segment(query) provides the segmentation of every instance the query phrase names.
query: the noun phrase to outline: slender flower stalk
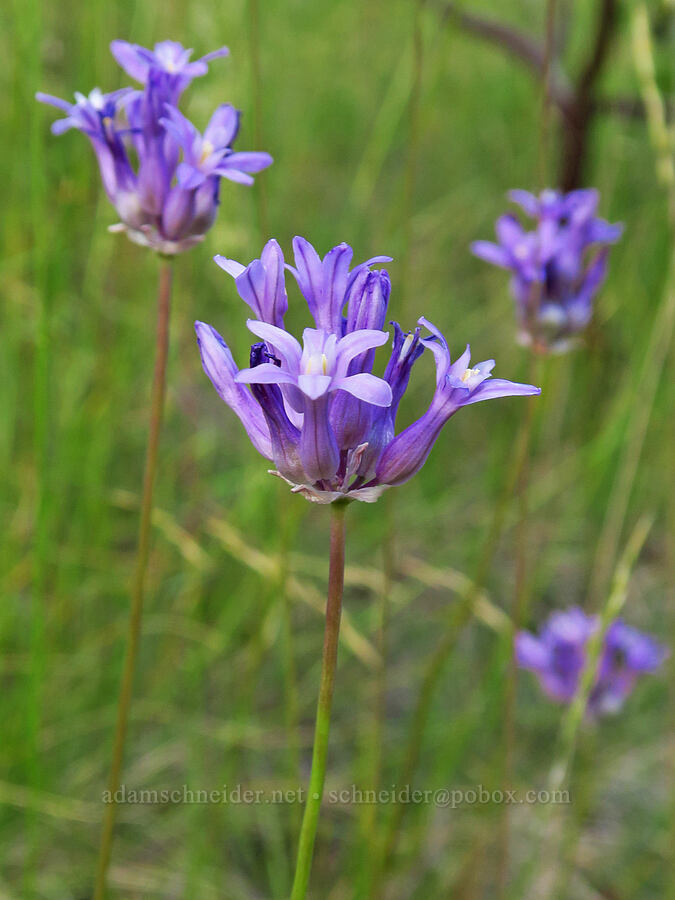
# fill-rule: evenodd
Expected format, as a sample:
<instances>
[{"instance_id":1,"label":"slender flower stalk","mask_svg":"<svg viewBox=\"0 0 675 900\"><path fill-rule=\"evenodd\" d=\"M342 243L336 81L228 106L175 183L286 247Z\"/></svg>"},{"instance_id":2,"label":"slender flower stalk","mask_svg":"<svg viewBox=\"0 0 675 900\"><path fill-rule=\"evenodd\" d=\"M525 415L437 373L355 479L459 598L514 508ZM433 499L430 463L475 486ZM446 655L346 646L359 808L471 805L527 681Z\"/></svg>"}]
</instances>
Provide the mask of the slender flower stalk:
<instances>
[{"instance_id":1,"label":"slender flower stalk","mask_svg":"<svg viewBox=\"0 0 675 900\"><path fill-rule=\"evenodd\" d=\"M345 513L348 500L332 503L329 575L321 678L317 709L310 779L307 800L302 823L291 900L303 900L307 893L319 815L325 780L326 764L331 713L337 658L344 580L345 540Z\"/></svg>"},{"instance_id":2,"label":"slender flower stalk","mask_svg":"<svg viewBox=\"0 0 675 900\"><path fill-rule=\"evenodd\" d=\"M103 900L117 812L116 793L120 785L125 740L127 731L140 638L146 572L149 553L154 484L156 476L160 436L164 405L169 338L169 324L173 266L171 260L160 261L155 361L150 410L150 418L141 503L136 566L132 582L131 603L125 660L119 698L111 768L96 873L94 900Z\"/></svg>"}]
</instances>

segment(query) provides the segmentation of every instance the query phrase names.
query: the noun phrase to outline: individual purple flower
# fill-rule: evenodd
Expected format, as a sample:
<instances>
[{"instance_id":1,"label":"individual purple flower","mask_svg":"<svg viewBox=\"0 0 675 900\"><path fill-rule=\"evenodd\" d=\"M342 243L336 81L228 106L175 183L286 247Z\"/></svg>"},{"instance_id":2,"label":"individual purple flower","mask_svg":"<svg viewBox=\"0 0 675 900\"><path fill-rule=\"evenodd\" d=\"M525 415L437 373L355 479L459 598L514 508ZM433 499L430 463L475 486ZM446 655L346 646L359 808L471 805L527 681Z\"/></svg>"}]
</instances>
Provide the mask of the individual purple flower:
<instances>
[{"instance_id":1,"label":"individual purple flower","mask_svg":"<svg viewBox=\"0 0 675 900\"><path fill-rule=\"evenodd\" d=\"M620 224L611 224L596 216L599 199L598 191L592 189L578 190L565 194L549 189L536 196L524 190L512 190L508 197L536 222L533 230L527 231L516 216L510 213L500 217L496 224L497 243L476 240L470 247L477 257L512 272L511 291L515 299L520 341L540 351L563 351L572 345L574 337L586 327L591 318L593 299L606 277L609 246L619 240L623 229Z\"/></svg>"},{"instance_id":2,"label":"individual purple flower","mask_svg":"<svg viewBox=\"0 0 675 900\"><path fill-rule=\"evenodd\" d=\"M208 69L208 61L229 55L227 46L207 54L198 60L190 62L193 50L184 48L179 42L165 41L156 43L153 51L121 40L114 40L109 47L118 64L134 79L144 85L148 83L150 71L166 73L170 87L170 102L175 104L183 90L189 85L193 78L207 74Z\"/></svg>"},{"instance_id":3,"label":"individual purple flower","mask_svg":"<svg viewBox=\"0 0 675 900\"><path fill-rule=\"evenodd\" d=\"M250 331L259 339L251 348L250 367L238 371L226 343L210 325L195 323L204 369L222 398L239 417L258 450L276 465L275 471L309 499L322 504L350 498L373 503L386 488L405 482L422 467L444 423L461 407L491 397L538 394L539 388L496 379L488 381L494 361L469 368L469 349L453 364L444 337L431 323L421 317L416 330L407 334L394 322L393 351L382 378L374 375L375 349L388 341L384 329L391 285L386 271L371 270L371 265L389 257L377 257L349 271L353 250L345 244L338 245L321 260L313 247L302 238L294 238L296 265L292 270L317 327L304 329L302 344L284 329L284 318L288 305L284 279L284 258L277 241L269 241L259 259L245 266L218 256L215 261L234 278L238 292L257 317L246 322ZM428 411L396 437L397 410L415 363L427 346L437 358L437 386ZM429 338L421 338L422 327L432 332Z\"/></svg>"},{"instance_id":4,"label":"individual purple flower","mask_svg":"<svg viewBox=\"0 0 675 900\"><path fill-rule=\"evenodd\" d=\"M194 77L205 74L208 60L227 54L225 47L194 62L189 61L190 52L175 42L161 42L153 52L119 40L110 44L114 56L127 71L144 85L143 91L125 89L105 95L97 88L86 97L78 93L74 104L43 94L36 94L38 100L55 106L66 113L66 118L51 125L55 135L74 127L88 136L96 154L105 190L122 221L110 230L126 232L131 240L167 256L182 252L201 240L216 219L221 176L245 184L253 184L251 176L273 162L269 154L233 152L232 145L238 130L239 112L225 103L214 113L203 136L178 110L176 105L182 92Z\"/></svg>"},{"instance_id":5,"label":"individual purple flower","mask_svg":"<svg viewBox=\"0 0 675 900\"><path fill-rule=\"evenodd\" d=\"M178 183L183 189L193 189L203 184L209 176L218 175L243 184L253 184L253 178L247 173L256 173L272 164L272 156L263 152L234 152L231 147L239 128L240 112L228 104L222 104L214 113L203 135L175 108L167 105L167 117L160 120L168 132L172 134L183 151L183 160L179 165L176 172Z\"/></svg>"},{"instance_id":6,"label":"individual purple flower","mask_svg":"<svg viewBox=\"0 0 675 900\"><path fill-rule=\"evenodd\" d=\"M535 672L544 691L551 698L562 703L570 703L578 691L587 656L587 642L600 626L598 617L588 615L577 607L552 613L538 636L522 630L515 638L516 660L521 667ZM668 655L667 649L652 638L625 624L621 619L616 619L605 632L596 678L588 702L588 714L594 716L618 711L640 675L656 671Z\"/></svg>"}]
</instances>

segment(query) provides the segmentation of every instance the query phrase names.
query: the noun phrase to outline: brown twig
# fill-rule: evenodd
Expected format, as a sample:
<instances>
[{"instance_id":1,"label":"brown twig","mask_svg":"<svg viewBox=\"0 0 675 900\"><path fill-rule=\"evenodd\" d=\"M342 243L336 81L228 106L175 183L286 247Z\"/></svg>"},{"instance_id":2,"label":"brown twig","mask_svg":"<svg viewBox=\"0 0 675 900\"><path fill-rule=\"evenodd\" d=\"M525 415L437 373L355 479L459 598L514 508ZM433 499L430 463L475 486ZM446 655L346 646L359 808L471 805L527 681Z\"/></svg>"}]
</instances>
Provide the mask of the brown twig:
<instances>
[{"instance_id":1,"label":"brown twig","mask_svg":"<svg viewBox=\"0 0 675 900\"><path fill-rule=\"evenodd\" d=\"M635 117L639 116L640 104L636 101L597 99L596 88L606 62L618 21L618 0L599 0L599 8L594 38L587 61L576 80L571 81L557 60L548 73L550 102L557 107L562 115L562 145L559 187L567 192L583 184L585 166L588 156L589 138L595 116L601 112L614 112ZM460 10L455 2L447 2L440 8L443 21L451 19L466 31L492 43L523 63L540 78L546 74L547 58L545 43L537 40L504 23Z\"/></svg>"},{"instance_id":2,"label":"brown twig","mask_svg":"<svg viewBox=\"0 0 675 900\"><path fill-rule=\"evenodd\" d=\"M561 190L568 191L582 185L585 165L588 155L589 140L597 108L595 104L595 91L598 79L604 67L618 21L618 0L600 0L595 39L587 62L577 79L574 91L574 102L567 117L562 135L561 169L559 181Z\"/></svg>"},{"instance_id":3,"label":"brown twig","mask_svg":"<svg viewBox=\"0 0 675 900\"><path fill-rule=\"evenodd\" d=\"M464 30L487 40L522 62L536 74L541 76L545 73L547 56L544 43L531 37L504 23L460 10L454 2L445 3L442 10L442 20L446 21L451 18ZM552 102L565 114L575 100L573 88L564 72L559 66L553 65L550 71L549 95Z\"/></svg>"}]
</instances>

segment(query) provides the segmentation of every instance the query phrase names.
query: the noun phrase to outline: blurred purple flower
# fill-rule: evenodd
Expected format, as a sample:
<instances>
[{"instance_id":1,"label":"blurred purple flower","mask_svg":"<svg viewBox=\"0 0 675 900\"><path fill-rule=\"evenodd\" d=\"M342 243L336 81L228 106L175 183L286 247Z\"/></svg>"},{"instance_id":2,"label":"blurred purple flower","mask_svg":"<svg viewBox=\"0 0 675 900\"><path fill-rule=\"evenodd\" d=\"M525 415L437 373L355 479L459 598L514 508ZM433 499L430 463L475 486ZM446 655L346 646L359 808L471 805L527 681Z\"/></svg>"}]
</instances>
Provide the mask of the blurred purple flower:
<instances>
[{"instance_id":1,"label":"blurred purple flower","mask_svg":"<svg viewBox=\"0 0 675 900\"><path fill-rule=\"evenodd\" d=\"M239 417L257 449L275 464L277 473L310 500L326 504L344 498L374 502L387 487L403 483L422 467L444 423L462 406L493 397L539 394L538 388L497 379L488 381L494 360L469 368L469 349L453 364L443 335L423 317L414 332L405 335L395 322L393 350L382 379L373 374L375 349L388 341L384 326L390 291L389 274L369 267L390 257L377 257L350 270L353 251L346 243L336 246L321 260L313 247L302 238L294 238L295 267L285 266L282 252L275 240L267 243L260 258L245 266L220 256L215 261L234 278L238 292L257 317L248 321L248 329L260 340L251 347L250 368L238 371L229 348L213 327L197 321L196 330L204 369L221 397ZM413 366L426 346L435 354L437 367L436 390L429 409L413 424L395 437L396 414ZM292 270L317 327L304 329L302 345L284 329L284 317L288 307L284 276L285 267ZM432 333L429 338L420 338L422 326Z\"/></svg>"},{"instance_id":2,"label":"blurred purple flower","mask_svg":"<svg viewBox=\"0 0 675 900\"><path fill-rule=\"evenodd\" d=\"M55 135L74 127L87 135L96 154L105 190L122 221L110 230L126 231L131 240L166 255L182 252L201 240L215 220L219 199L220 177L246 184L254 183L250 175L272 164L272 158L267 153L237 153L231 147L238 130L239 112L225 103L214 113L203 136L175 107L181 93L193 78L206 73L208 60L228 54L225 47L193 63L189 62L190 52L179 44L168 41L156 44L154 52L120 41L112 41L111 50L125 70L144 85L142 92L129 88L107 94L95 89L86 97L78 93L74 104L38 92L37 99L61 109L67 116L51 125Z\"/></svg>"},{"instance_id":3,"label":"blurred purple flower","mask_svg":"<svg viewBox=\"0 0 675 900\"><path fill-rule=\"evenodd\" d=\"M515 301L521 341L541 351L563 351L571 345L573 336L583 330L591 319L593 298L606 278L608 247L619 240L623 229L620 224L610 224L596 215L599 198L597 190L578 190L563 194L549 189L536 196L524 190L510 191L509 198L520 206L524 213L536 220L534 231L526 231L517 217L512 214L501 215L496 224L497 243L477 241L471 245L472 253L490 263L512 272L511 288Z\"/></svg>"},{"instance_id":4,"label":"blurred purple flower","mask_svg":"<svg viewBox=\"0 0 675 900\"><path fill-rule=\"evenodd\" d=\"M175 104L183 90L189 85L193 78L204 75L208 72L208 61L229 55L228 47L222 47L208 54L196 61L190 62L193 50L183 48L179 42L165 41L156 43L153 51L121 40L113 40L110 46L114 58L127 74L143 85L147 85L151 71L162 72L167 76L171 94L170 103Z\"/></svg>"},{"instance_id":5,"label":"blurred purple flower","mask_svg":"<svg viewBox=\"0 0 675 900\"><path fill-rule=\"evenodd\" d=\"M576 607L565 611L553 612L537 637L526 630L521 632L515 638L515 652L518 665L535 672L545 693L557 702L568 703L575 697L586 661L586 649L588 638L599 628L599 620ZM640 675L653 672L659 667L668 655L667 649L652 638L625 624L621 619L616 619L605 632L596 681L589 697L588 714L595 716L618 711Z\"/></svg>"}]
</instances>

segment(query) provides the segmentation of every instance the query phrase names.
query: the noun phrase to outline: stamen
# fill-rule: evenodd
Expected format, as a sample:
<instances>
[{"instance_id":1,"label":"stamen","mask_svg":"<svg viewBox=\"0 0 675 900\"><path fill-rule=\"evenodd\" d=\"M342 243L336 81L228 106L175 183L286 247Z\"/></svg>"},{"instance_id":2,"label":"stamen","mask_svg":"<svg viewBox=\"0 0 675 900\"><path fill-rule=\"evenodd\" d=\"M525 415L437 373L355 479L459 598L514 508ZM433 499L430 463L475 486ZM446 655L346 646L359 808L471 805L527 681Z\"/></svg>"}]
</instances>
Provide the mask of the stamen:
<instances>
[{"instance_id":1,"label":"stamen","mask_svg":"<svg viewBox=\"0 0 675 900\"><path fill-rule=\"evenodd\" d=\"M467 368L464 372L461 377L461 382L467 383L472 377L477 376L481 374L479 368Z\"/></svg>"},{"instance_id":2,"label":"stamen","mask_svg":"<svg viewBox=\"0 0 675 900\"><path fill-rule=\"evenodd\" d=\"M209 140L204 140L202 144L202 150L200 158L200 164L203 164L206 160L213 152L215 148L213 144Z\"/></svg>"},{"instance_id":3,"label":"stamen","mask_svg":"<svg viewBox=\"0 0 675 900\"><path fill-rule=\"evenodd\" d=\"M398 362L403 362L407 357L410 351L413 341L414 343L415 336L413 332L408 332L406 336L400 351L399 358Z\"/></svg>"}]
</instances>

